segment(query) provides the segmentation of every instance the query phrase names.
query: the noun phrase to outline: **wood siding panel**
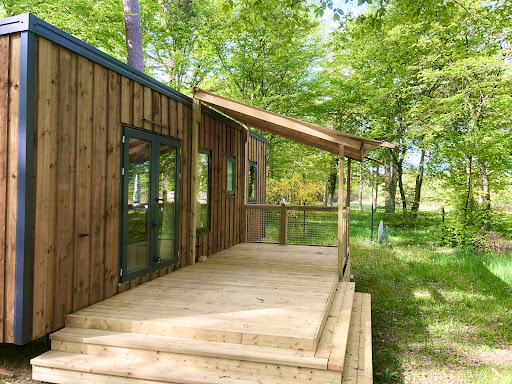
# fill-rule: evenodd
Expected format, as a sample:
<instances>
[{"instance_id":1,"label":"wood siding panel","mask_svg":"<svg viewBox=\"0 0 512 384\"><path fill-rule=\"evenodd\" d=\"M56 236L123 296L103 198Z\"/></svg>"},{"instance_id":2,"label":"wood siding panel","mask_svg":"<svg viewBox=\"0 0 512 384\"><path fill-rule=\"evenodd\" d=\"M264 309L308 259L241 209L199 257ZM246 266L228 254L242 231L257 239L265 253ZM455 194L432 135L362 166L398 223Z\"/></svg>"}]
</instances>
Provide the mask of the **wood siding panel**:
<instances>
[{"instance_id":1,"label":"wood siding panel","mask_svg":"<svg viewBox=\"0 0 512 384\"><path fill-rule=\"evenodd\" d=\"M59 111L57 126L57 141L58 145L57 160L57 178L58 182L57 191L57 223L55 286L55 303L53 314L55 328L64 327L65 314L71 312L73 305L73 262L75 235L74 218L75 180L76 176L76 140L77 124L76 120L77 96L77 57L68 50L61 47L60 52L60 82L59 105L64 106Z\"/></svg>"},{"instance_id":2,"label":"wood siding panel","mask_svg":"<svg viewBox=\"0 0 512 384\"><path fill-rule=\"evenodd\" d=\"M34 236L34 313L32 339L64 326L65 315L187 265L189 209L191 136L192 112L190 107L161 94L43 38L37 36L35 137ZM181 168L179 218L180 259L177 265L168 267L124 284L119 284L119 233L121 214L121 177L122 123L181 139ZM198 237L198 254L210 255L239 242L239 214L242 204L242 134L222 119L203 113L199 134L201 146L212 150L211 231ZM8 171L0 174L0 193L4 190L9 203L0 201L0 219L10 224L0 234L0 264L6 267L0 275L0 291L12 290L0 304L0 325L4 326L0 340L13 341L13 303L9 308L7 300L14 302L14 279L17 143L17 78L18 60L4 60L5 55L12 56L18 43L12 36L8 41L0 38L0 91L12 84L8 101L0 100L0 132L7 132L0 136L0 168ZM237 167L236 198L226 198L226 155L235 155ZM159 124L149 123L143 119L152 120Z\"/></svg>"},{"instance_id":3,"label":"wood siding panel","mask_svg":"<svg viewBox=\"0 0 512 384\"><path fill-rule=\"evenodd\" d=\"M91 256L89 289L90 295L89 302L97 302L104 299L104 280L105 258L105 222L107 215L106 208L107 146L107 121L108 85L108 70L98 64L94 64L93 118L92 147L92 182L91 186L92 190L91 225Z\"/></svg>"},{"instance_id":4,"label":"wood siding panel","mask_svg":"<svg viewBox=\"0 0 512 384\"><path fill-rule=\"evenodd\" d=\"M211 150L211 185L210 208L210 233L198 234L198 255L210 255L229 247L239 242L240 220L239 214L241 209L242 200L240 192L241 178L241 171L240 164L244 162L240 157L242 150L242 133L237 129L204 113L203 112L199 134L199 146ZM236 157L236 178L235 197L226 197L226 160L228 155Z\"/></svg>"},{"instance_id":5,"label":"wood siding panel","mask_svg":"<svg viewBox=\"0 0 512 384\"><path fill-rule=\"evenodd\" d=\"M0 99L0 269L0 342L14 342L15 258L16 241L17 175L18 131L18 104L20 38L18 34L0 36L0 91L3 95Z\"/></svg>"},{"instance_id":6,"label":"wood siding panel","mask_svg":"<svg viewBox=\"0 0 512 384\"><path fill-rule=\"evenodd\" d=\"M77 149L76 158L77 166L75 212L75 225L76 233L75 240L74 287L73 309L77 310L86 307L89 303L91 252L91 242L90 238L91 228L91 213L92 153L93 95L93 63L79 55L78 60L78 88L79 98L77 108L77 122L78 126L77 137Z\"/></svg>"},{"instance_id":7,"label":"wood siding panel","mask_svg":"<svg viewBox=\"0 0 512 384\"><path fill-rule=\"evenodd\" d=\"M115 294L117 290L118 275L119 267L119 222L121 202L120 198L121 194L120 181L121 151L121 123L122 103L125 99L118 97L124 88L121 76L115 72L110 70L108 76L109 85L108 88L108 111L107 134L107 183L105 231L105 255L104 278L104 294L105 298L109 298Z\"/></svg>"},{"instance_id":8,"label":"wood siding panel","mask_svg":"<svg viewBox=\"0 0 512 384\"><path fill-rule=\"evenodd\" d=\"M38 245L34 253L34 298L33 313L34 319L33 336L44 334L53 327L53 310L55 281L45 277L54 275L56 243L56 204L57 164L57 108L53 106L58 103L58 87L53 85L59 83L58 62L58 47L54 47L49 41L44 41L40 44L38 53L39 57L37 74L41 79L37 92L37 97L39 109L38 114L39 123L34 133L37 159L35 169L36 176L34 190L34 215L35 227L39 228L34 234L34 242Z\"/></svg>"},{"instance_id":9,"label":"wood siding panel","mask_svg":"<svg viewBox=\"0 0 512 384\"><path fill-rule=\"evenodd\" d=\"M0 37L0 94L8 97L0 97L0 195L5 197L0 199L0 342L4 342L5 306L6 302L5 297L6 282L5 277L6 255L6 226L7 192L8 143L9 111L9 73L10 51L10 39L8 35Z\"/></svg>"},{"instance_id":10,"label":"wood siding panel","mask_svg":"<svg viewBox=\"0 0 512 384\"><path fill-rule=\"evenodd\" d=\"M266 144L263 142L249 135L248 140L248 160L257 163L256 198L256 204L266 204ZM251 229L252 236L251 241L256 241L263 237L264 237L264 211L253 211L255 210L249 212L251 216L248 225Z\"/></svg>"}]
</instances>

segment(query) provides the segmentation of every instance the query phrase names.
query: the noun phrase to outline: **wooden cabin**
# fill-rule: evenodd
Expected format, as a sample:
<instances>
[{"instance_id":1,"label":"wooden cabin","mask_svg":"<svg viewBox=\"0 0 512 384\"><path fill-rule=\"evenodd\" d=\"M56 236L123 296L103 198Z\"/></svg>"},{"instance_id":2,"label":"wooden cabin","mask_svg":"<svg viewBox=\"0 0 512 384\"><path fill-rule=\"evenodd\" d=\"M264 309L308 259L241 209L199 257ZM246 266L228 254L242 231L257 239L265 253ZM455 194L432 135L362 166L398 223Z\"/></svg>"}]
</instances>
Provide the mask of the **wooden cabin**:
<instances>
[{"instance_id":1,"label":"wooden cabin","mask_svg":"<svg viewBox=\"0 0 512 384\"><path fill-rule=\"evenodd\" d=\"M66 315L188 264L191 251L188 233L190 218L190 180L192 105L191 99L97 50L31 15L27 14L0 21L0 191L0 228L0 320L0 342L22 344L63 327ZM240 242L240 227L245 157L257 167L254 195L259 203L265 203L265 178L266 140L260 136L243 128L240 124L203 105L198 135L199 159L204 177L200 193L202 219L197 222L197 255L210 255ZM231 171L231 191L226 191L227 166ZM158 175L164 166L167 177ZM243 143L248 140L247 154Z\"/></svg>"},{"instance_id":2,"label":"wooden cabin","mask_svg":"<svg viewBox=\"0 0 512 384\"><path fill-rule=\"evenodd\" d=\"M0 20L0 220L5 224L0 234L0 335L0 342L21 344L52 333L52 350L32 361L34 379L51 382L168 383L202 382L207 383L272 382L338 382L342 380L371 381L370 295L356 293L350 276L349 220L350 172L351 160L362 161L375 146L395 147L269 112L196 88L192 99L180 93L29 14ZM248 127L291 139L340 156L339 207L267 206L265 199L266 141ZM337 247L288 245L289 211L318 212L336 215Z\"/></svg>"}]
</instances>

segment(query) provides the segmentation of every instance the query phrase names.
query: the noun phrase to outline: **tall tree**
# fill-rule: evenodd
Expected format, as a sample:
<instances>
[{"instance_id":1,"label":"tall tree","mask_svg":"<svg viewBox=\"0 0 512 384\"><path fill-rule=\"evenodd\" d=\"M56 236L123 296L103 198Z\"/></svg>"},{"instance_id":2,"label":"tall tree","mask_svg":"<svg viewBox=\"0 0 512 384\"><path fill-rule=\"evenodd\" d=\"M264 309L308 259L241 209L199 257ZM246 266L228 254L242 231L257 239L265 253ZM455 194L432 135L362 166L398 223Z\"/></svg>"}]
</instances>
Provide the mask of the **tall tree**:
<instances>
[{"instance_id":1,"label":"tall tree","mask_svg":"<svg viewBox=\"0 0 512 384\"><path fill-rule=\"evenodd\" d=\"M127 64L144 73L144 62L142 44L139 5L138 0L123 0L124 22L125 20L127 55Z\"/></svg>"}]
</instances>

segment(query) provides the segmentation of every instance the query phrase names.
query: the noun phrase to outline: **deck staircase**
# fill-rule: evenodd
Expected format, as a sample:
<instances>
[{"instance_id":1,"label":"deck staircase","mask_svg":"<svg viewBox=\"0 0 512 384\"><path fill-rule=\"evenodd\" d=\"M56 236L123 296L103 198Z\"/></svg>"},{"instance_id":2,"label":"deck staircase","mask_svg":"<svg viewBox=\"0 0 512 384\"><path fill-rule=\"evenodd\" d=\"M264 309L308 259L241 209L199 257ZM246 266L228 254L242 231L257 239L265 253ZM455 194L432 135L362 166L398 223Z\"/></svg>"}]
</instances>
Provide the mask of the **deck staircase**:
<instances>
[{"instance_id":1,"label":"deck staircase","mask_svg":"<svg viewBox=\"0 0 512 384\"><path fill-rule=\"evenodd\" d=\"M67 327L51 335L52 347L50 351L32 360L33 379L55 383L188 383L237 384L250 383L372 383L372 354L371 345L370 294L354 293L355 283L340 282L336 290L316 350L312 351L194 339L105 330L91 322L85 327ZM68 324L76 325L70 315Z\"/></svg>"},{"instance_id":2,"label":"deck staircase","mask_svg":"<svg viewBox=\"0 0 512 384\"><path fill-rule=\"evenodd\" d=\"M135 383L139 384L188 383L234 384L331 383L372 383L371 316L370 294L355 293L355 284L351 282L338 282L336 249L324 247L240 244L209 257L207 262L184 268L66 316L66 328L51 335L52 349L31 361L34 379L54 383Z\"/></svg>"}]
</instances>

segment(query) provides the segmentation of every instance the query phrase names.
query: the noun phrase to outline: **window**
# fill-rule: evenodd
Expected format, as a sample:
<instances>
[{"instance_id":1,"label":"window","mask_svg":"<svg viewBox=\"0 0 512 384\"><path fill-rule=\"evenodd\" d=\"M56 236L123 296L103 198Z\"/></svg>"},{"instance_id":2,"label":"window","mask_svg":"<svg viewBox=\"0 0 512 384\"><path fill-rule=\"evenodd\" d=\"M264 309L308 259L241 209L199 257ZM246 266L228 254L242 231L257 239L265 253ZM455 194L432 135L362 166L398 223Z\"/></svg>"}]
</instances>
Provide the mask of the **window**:
<instances>
[{"instance_id":1,"label":"window","mask_svg":"<svg viewBox=\"0 0 512 384\"><path fill-rule=\"evenodd\" d=\"M198 175L197 184L196 220L197 233L210 231L210 156L210 150L199 148L198 153L198 158L197 171Z\"/></svg>"},{"instance_id":2,"label":"window","mask_svg":"<svg viewBox=\"0 0 512 384\"><path fill-rule=\"evenodd\" d=\"M249 162L249 170L248 191L248 201L251 203L256 203L257 193L256 195L257 185L257 163L255 162Z\"/></svg>"},{"instance_id":3,"label":"window","mask_svg":"<svg viewBox=\"0 0 512 384\"><path fill-rule=\"evenodd\" d=\"M235 157L231 156L228 155L226 159L226 193L227 197L235 197L236 179L236 166Z\"/></svg>"}]
</instances>

